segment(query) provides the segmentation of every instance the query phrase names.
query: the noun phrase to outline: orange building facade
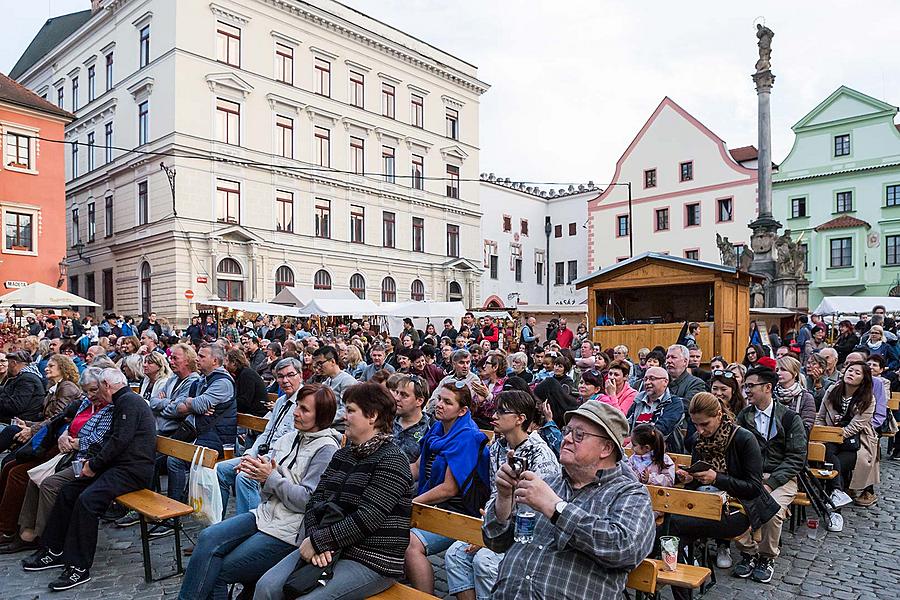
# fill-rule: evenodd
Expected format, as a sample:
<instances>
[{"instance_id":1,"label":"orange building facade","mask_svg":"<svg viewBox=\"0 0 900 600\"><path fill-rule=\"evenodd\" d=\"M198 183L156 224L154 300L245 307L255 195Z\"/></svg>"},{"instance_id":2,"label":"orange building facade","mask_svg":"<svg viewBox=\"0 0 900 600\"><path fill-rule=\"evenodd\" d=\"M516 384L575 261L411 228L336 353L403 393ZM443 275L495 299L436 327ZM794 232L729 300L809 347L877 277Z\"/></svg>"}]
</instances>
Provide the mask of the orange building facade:
<instances>
[{"instance_id":1,"label":"orange building facade","mask_svg":"<svg viewBox=\"0 0 900 600\"><path fill-rule=\"evenodd\" d=\"M60 266L66 255L65 161L66 145L44 140L63 140L65 125L74 117L0 73L0 230L2 237L0 248L0 296L22 285L39 281L66 290L65 266Z\"/></svg>"}]
</instances>

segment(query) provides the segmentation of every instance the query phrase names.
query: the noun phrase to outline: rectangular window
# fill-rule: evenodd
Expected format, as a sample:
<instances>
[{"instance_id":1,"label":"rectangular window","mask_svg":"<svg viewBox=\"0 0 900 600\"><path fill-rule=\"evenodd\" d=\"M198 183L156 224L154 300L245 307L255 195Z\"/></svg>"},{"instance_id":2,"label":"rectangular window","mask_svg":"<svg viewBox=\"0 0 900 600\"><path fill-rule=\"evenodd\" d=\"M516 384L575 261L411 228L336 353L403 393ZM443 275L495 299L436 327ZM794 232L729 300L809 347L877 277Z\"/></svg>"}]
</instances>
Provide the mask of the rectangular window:
<instances>
[{"instance_id":1,"label":"rectangular window","mask_svg":"<svg viewBox=\"0 0 900 600\"><path fill-rule=\"evenodd\" d=\"M514 266L515 282L522 282L522 258L514 258Z\"/></svg>"},{"instance_id":2,"label":"rectangular window","mask_svg":"<svg viewBox=\"0 0 900 600\"><path fill-rule=\"evenodd\" d=\"M71 245L74 246L80 243L80 221L79 208L74 206L71 211Z\"/></svg>"},{"instance_id":3,"label":"rectangular window","mask_svg":"<svg viewBox=\"0 0 900 600\"><path fill-rule=\"evenodd\" d=\"M382 149L383 172L385 181L389 183L395 183L395 149L387 146L383 146Z\"/></svg>"},{"instance_id":4,"label":"rectangular window","mask_svg":"<svg viewBox=\"0 0 900 600\"><path fill-rule=\"evenodd\" d=\"M529 234L529 224L527 219L521 219L520 222L520 231L521 235L526 236Z\"/></svg>"},{"instance_id":5,"label":"rectangular window","mask_svg":"<svg viewBox=\"0 0 900 600\"><path fill-rule=\"evenodd\" d=\"M6 134L6 151L5 165L12 166L23 169L33 169L31 157L31 138L27 136L11 132Z\"/></svg>"},{"instance_id":6,"label":"rectangular window","mask_svg":"<svg viewBox=\"0 0 900 600\"><path fill-rule=\"evenodd\" d=\"M387 248L396 248L396 216L394 212L383 211L383 246Z\"/></svg>"},{"instance_id":7,"label":"rectangular window","mask_svg":"<svg viewBox=\"0 0 900 600\"><path fill-rule=\"evenodd\" d=\"M885 236L886 249L885 266L900 266L900 235L892 235L890 236Z\"/></svg>"},{"instance_id":8,"label":"rectangular window","mask_svg":"<svg viewBox=\"0 0 900 600\"><path fill-rule=\"evenodd\" d=\"M282 115L276 115L276 151L281 157L292 159L294 150L293 145L293 119Z\"/></svg>"},{"instance_id":9,"label":"rectangular window","mask_svg":"<svg viewBox=\"0 0 900 600\"><path fill-rule=\"evenodd\" d=\"M138 111L138 124L139 128L138 135L138 145L142 145L147 143L149 139L149 101L144 101L139 104Z\"/></svg>"},{"instance_id":10,"label":"rectangular window","mask_svg":"<svg viewBox=\"0 0 900 600\"><path fill-rule=\"evenodd\" d=\"M87 147L88 171L94 170L95 166L95 135L94 131L87 134Z\"/></svg>"},{"instance_id":11,"label":"rectangular window","mask_svg":"<svg viewBox=\"0 0 900 600\"><path fill-rule=\"evenodd\" d=\"M74 76L71 83L72 95L72 111L74 112L78 110L79 94L79 78Z\"/></svg>"},{"instance_id":12,"label":"rectangular window","mask_svg":"<svg viewBox=\"0 0 900 600\"><path fill-rule=\"evenodd\" d=\"M424 99L421 95L411 94L411 122L414 127L423 128L424 126Z\"/></svg>"},{"instance_id":13,"label":"rectangular window","mask_svg":"<svg viewBox=\"0 0 900 600\"><path fill-rule=\"evenodd\" d=\"M59 108L64 108L64 98L65 92L64 87L60 86L57 91L57 104Z\"/></svg>"},{"instance_id":14,"label":"rectangular window","mask_svg":"<svg viewBox=\"0 0 900 600\"><path fill-rule=\"evenodd\" d=\"M458 225L454 225L448 224L446 229L447 231L447 256L454 257L459 257L459 244L460 230Z\"/></svg>"},{"instance_id":15,"label":"rectangular window","mask_svg":"<svg viewBox=\"0 0 900 600\"><path fill-rule=\"evenodd\" d=\"M95 281L95 277L94 273L87 273L85 276L85 298L92 302L96 302Z\"/></svg>"},{"instance_id":16,"label":"rectangular window","mask_svg":"<svg viewBox=\"0 0 900 600\"><path fill-rule=\"evenodd\" d=\"M806 197L800 197L796 198L791 198L791 218L802 218L807 216L806 201Z\"/></svg>"},{"instance_id":17,"label":"rectangular window","mask_svg":"<svg viewBox=\"0 0 900 600\"><path fill-rule=\"evenodd\" d=\"M665 231L669 230L669 208L665 208L661 209L655 209L655 231Z\"/></svg>"},{"instance_id":18,"label":"rectangular window","mask_svg":"<svg viewBox=\"0 0 900 600\"><path fill-rule=\"evenodd\" d=\"M396 107L395 102L395 88L392 84L382 83L382 113L384 117L395 118L395 111Z\"/></svg>"},{"instance_id":19,"label":"rectangular window","mask_svg":"<svg viewBox=\"0 0 900 600\"><path fill-rule=\"evenodd\" d=\"M834 136L834 157L847 156L850 154L850 135L847 134Z\"/></svg>"},{"instance_id":20,"label":"rectangular window","mask_svg":"<svg viewBox=\"0 0 900 600\"><path fill-rule=\"evenodd\" d=\"M236 224L240 223L240 184L233 181L218 179L216 191L217 197L217 221Z\"/></svg>"},{"instance_id":21,"label":"rectangular window","mask_svg":"<svg viewBox=\"0 0 900 600\"><path fill-rule=\"evenodd\" d=\"M574 281L578 278L578 273L577 260L570 260L567 264L567 283L571 284Z\"/></svg>"},{"instance_id":22,"label":"rectangular window","mask_svg":"<svg viewBox=\"0 0 900 600\"><path fill-rule=\"evenodd\" d=\"M577 223L569 223L568 226L568 235L571 236L576 236L577 234Z\"/></svg>"},{"instance_id":23,"label":"rectangular window","mask_svg":"<svg viewBox=\"0 0 900 600\"><path fill-rule=\"evenodd\" d=\"M220 98L216 98L217 140L229 144L240 145L240 104Z\"/></svg>"},{"instance_id":24,"label":"rectangular window","mask_svg":"<svg viewBox=\"0 0 900 600\"><path fill-rule=\"evenodd\" d=\"M316 151L317 165L325 167L330 167L330 130L322 127L316 126L314 131L316 146Z\"/></svg>"},{"instance_id":25,"label":"rectangular window","mask_svg":"<svg viewBox=\"0 0 900 600\"><path fill-rule=\"evenodd\" d=\"M503 232L506 233L511 232L512 227L511 222L512 217L508 215L504 215L502 218L503 222Z\"/></svg>"},{"instance_id":26,"label":"rectangular window","mask_svg":"<svg viewBox=\"0 0 900 600\"><path fill-rule=\"evenodd\" d=\"M415 252L424 252L424 218L420 217L412 217L412 250Z\"/></svg>"},{"instance_id":27,"label":"rectangular window","mask_svg":"<svg viewBox=\"0 0 900 600\"><path fill-rule=\"evenodd\" d=\"M460 174L458 166L450 165L446 165L446 172L448 180L446 187L446 196L452 198L459 198L459 182Z\"/></svg>"},{"instance_id":28,"label":"rectangular window","mask_svg":"<svg viewBox=\"0 0 900 600\"><path fill-rule=\"evenodd\" d=\"M78 177L79 167L79 144L77 140L72 144L71 151L72 173L73 179Z\"/></svg>"},{"instance_id":29,"label":"rectangular window","mask_svg":"<svg viewBox=\"0 0 900 600\"><path fill-rule=\"evenodd\" d=\"M700 225L700 203L693 203L685 206L685 227L696 226Z\"/></svg>"},{"instance_id":30,"label":"rectangular window","mask_svg":"<svg viewBox=\"0 0 900 600\"><path fill-rule=\"evenodd\" d=\"M365 243L365 210L363 206L357 205L350 205L350 241L354 243Z\"/></svg>"},{"instance_id":31,"label":"rectangular window","mask_svg":"<svg viewBox=\"0 0 900 600\"><path fill-rule=\"evenodd\" d=\"M622 215L617 217L617 221L616 234L617 237L625 237L629 235L629 217L626 215Z\"/></svg>"},{"instance_id":32,"label":"rectangular window","mask_svg":"<svg viewBox=\"0 0 900 600\"><path fill-rule=\"evenodd\" d=\"M105 56L105 79L106 91L110 91L113 86L113 71L114 57L112 52L111 52Z\"/></svg>"},{"instance_id":33,"label":"rectangular window","mask_svg":"<svg viewBox=\"0 0 900 600\"><path fill-rule=\"evenodd\" d=\"M240 67L240 53L241 31L239 28L221 22L217 22L216 40L217 50L217 61L236 67Z\"/></svg>"},{"instance_id":34,"label":"rectangular window","mask_svg":"<svg viewBox=\"0 0 900 600\"><path fill-rule=\"evenodd\" d=\"M113 122L105 123L104 132L105 157L105 161L107 164L113 161Z\"/></svg>"},{"instance_id":35,"label":"rectangular window","mask_svg":"<svg viewBox=\"0 0 900 600\"><path fill-rule=\"evenodd\" d=\"M292 233L293 231L294 208L293 199L293 193L278 190L276 193L276 231Z\"/></svg>"},{"instance_id":36,"label":"rectangular window","mask_svg":"<svg viewBox=\"0 0 900 600\"><path fill-rule=\"evenodd\" d=\"M349 96L350 104L355 107L364 108L364 74L354 71L350 71L349 79L350 83Z\"/></svg>"},{"instance_id":37,"label":"rectangular window","mask_svg":"<svg viewBox=\"0 0 900 600\"><path fill-rule=\"evenodd\" d=\"M830 240L830 264L831 268L852 267L852 239L848 237L846 238L838 238Z\"/></svg>"},{"instance_id":38,"label":"rectangular window","mask_svg":"<svg viewBox=\"0 0 900 600\"><path fill-rule=\"evenodd\" d=\"M364 139L355 137L350 137L350 171L361 176L365 173L364 149Z\"/></svg>"},{"instance_id":39,"label":"rectangular window","mask_svg":"<svg viewBox=\"0 0 900 600\"><path fill-rule=\"evenodd\" d=\"M655 188L657 184L656 169L650 169L644 171L644 188Z\"/></svg>"},{"instance_id":40,"label":"rectangular window","mask_svg":"<svg viewBox=\"0 0 900 600\"><path fill-rule=\"evenodd\" d=\"M689 181L693 180L693 165L692 161L688 161L680 163L680 181L682 182Z\"/></svg>"},{"instance_id":41,"label":"rectangular window","mask_svg":"<svg viewBox=\"0 0 900 600\"><path fill-rule=\"evenodd\" d=\"M733 198L730 198L717 199L717 222L733 222Z\"/></svg>"},{"instance_id":42,"label":"rectangular window","mask_svg":"<svg viewBox=\"0 0 900 600\"><path fill-rule=\"evenodd\" d=\"M331 221L330 217L331 209L331 200L317 199L315 206L315 226L316 236L322 238L331 238Z\"/></svg>"},{"instance_id":43,"label":"rectangular window","mask_svg":"<svg viewBox=\"0 0 900 600\"><path fill-rule=\"evenodd\" d=\"M886 193L885 202L886 206L896 206L900 205L900 185L887 185L886 188Z\"/></svg>"},{"instance_id":44,"label":"rectangular window","mask_svg":"<svg viewBox=\"0 0 900 600\"><path fill-rule=\"evenodd\" d=\"M103 306L104 310L112 310L114 306L113 277L113 269L106 269L102 271L103 295Z\"/></svg>"},{"instance_id":45,"label":"rectangular window","mask_svg":"<svg viewBox=\"0 0 900 600\"><path fill-rule=\"evenodd\" d=\"M6 227L4 245L5 250L30 252L34 251L33 240L34 242L33 229L33 215L31 214L7 211L4 218Z\"/></svg>"},{"instance_id":46,"label":"rectangular window","mask_svg":"<svg viewBox=\"0 0 900 600\"><path fill-rule=\"evenodd\" d=\"M563 285L565 281L565 262L555 262L555 272L554 285Z\"/></svg>"},{"instance_id":47,"label":"rectangular window","mask_svg":"<svg viewBox=\"0 0 900 600\"><path fill-rule=\"evenodd\" d=\"M423 156L412 154L412 188L419 190L424 190L424 158Z\"/></svg>"},{"instance_id":48,"label":"rectangular window","mask_svg":"<svg viewBox=\"0 0 900 600\"><path fill-rule=\"evenodd\" d=\"M96 96L96 82L95 65L90 65L87 70L88 96L88 103L94 100Z\"/></svg>"},{"instance_id":49,"label":"rectangular window","mask_svg":"<svg viewBox=\"0 0 900 600\"><path fill-rule=\"evenodd\" d=\"M331 75L330 62L317 57L314 60L314 92L320 95L330 97L331 89Z\"/></svg>"},{"instance_id":50,"label":"rectangular window","mask_svg":"<svg viewBox=\"0 0 900 600\"><path fill-rule=\"evenodd\" d=\"M802 250L803 254L804 272L809 272L809 253L808 244L804 243L799 245Z\"/></svg>"},{"instance_id":51,"label":"rectangular window","mask_svg":"<svg viewBox=\"0 0 900 600\"><path fill-rule=\"evenodd\" d=\"M143 225L149 223L149 211L148 188L148 183L146 181L138 183L138 224Z\"/></svg>"},{"instance_id":52,"label":"rectangular window","mask_svg":"<svg viewBox=\"0 0 900 600\"><path fill-rule=\"evenodd\" d=\"M105 222L105 237L111 237L114 232L114 223L113 200L112 196L105 197L105 212L104 216Z\"/></svg>"},{"instance_id":53,"label":"rectangular window","mask_svg":"<svg viewBox=\"0 0 900 600\"><path fill-rule=\"evenodd\" d=\"M536 267L536 285L543 285L543 276L544 262L536 262L535 269Z\"/></svg>"},{"instance_id":54,"label":"rectangular window","mask_svg":"<svg viewBox=\"0 0 900 600\"><path fill-rule=\"evenodd\" d=\"M684 255L685 258L692 260L699 260L699 250L693 249L695 250L685 250Z\"/></svg>"},{"instance_id":55,"label":"rectangular window","mask_svg":"<svg viewBox=\"0 0 900 600\"><path fill-rule=\"evenodd\" d=\"M140 31L139 54L139 68L142 68L148 65L150 60L150 26L146 24Z\"/></svg>"},{"instance_id":56,"label":"rectangular window","mask_svg":"<svg viewBox=\"0 0 900 600\"><path fill-rule=\"evenodd\" d=\"M93 202L87 204L87 242L94 242L96 235L96 210L95 203Z\"/></svg>"},{"instance_id":57,"label":"rectangular window","mask_svg":"<svg viewBox=\"0 0 900 600\"><path fill-rule=\"evenodd\" d=\"M853 211L853 195L852 191L836 192L836 212L840 213Z\"/></svg>"},{"instance_id":58,"label":"rectangular window","mask_svg":"<svg viewBox=\"0 0 900 600\"><path fill-rule=\"evenodd\" d=\"M489 271L491 279L498 279L498 275L499 257L495 254L490 254L489 257Z\"/></svg>"},{"instance_id":59,"label":"rectangular window","mask_svg":"<svg viewBox=\"0 0 900 600\"><path fill-rule=\"evenodd\" d=\"M73 294L78 295L79 293L79 277L76 275L74 275L69 277L68 291Z\"/></svg>"},{"instance_id":60,"label":"rectangular window","mask_svg":"<svg viewBox=\"0 0 900 600\"><path fill-rule=\"evenodd\" d=\"M289 85L293 85L293 79L294 61L293 48L284 44L276 43L276 80Z\"/></svg>"},{"instance_id":61,"label":"rectangular window","mask_svg":"<svg viewBox=\"0 0 900 600\"><path fill-rule=\"evenodd\" d=\"M459 138L459 115L457 110L453 109L447 108L445 117L446 121L446 136L457 141Z\"/></svg>"},{"instance_id":62,"label":"rectangular window","mask_svg":"<svg viewBox=\"0 0 900 600\"><path fill-rule=\"evenodd\" d=\"M562 226L563 225L559 224L554 226L554 237L557 238L561 238L563 234Z\"/></svg>"}]
</instances>

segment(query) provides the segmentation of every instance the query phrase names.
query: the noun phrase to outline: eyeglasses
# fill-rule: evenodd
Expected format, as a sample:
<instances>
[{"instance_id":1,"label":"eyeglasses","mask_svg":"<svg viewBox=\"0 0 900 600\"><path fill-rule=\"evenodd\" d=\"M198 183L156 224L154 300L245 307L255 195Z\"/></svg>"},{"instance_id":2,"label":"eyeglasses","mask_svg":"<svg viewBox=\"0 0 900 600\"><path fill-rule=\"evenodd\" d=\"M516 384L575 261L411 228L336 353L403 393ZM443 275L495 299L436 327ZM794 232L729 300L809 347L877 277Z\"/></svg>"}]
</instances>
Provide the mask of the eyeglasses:
<instances>
[{"instance_id":1,"label":"eyeglasses","mask_svg":"<svg viewBox=\"0 0 900 600\"><path fill-rule=\"evenodd\" d=\"M504 409L498 408L494 411L495 416L496 415L518 414L516 411L503 408Z\"/></svg>"},{"instance_id":2,"label":"eyeglasses","mask_svg":"<svg viewBox=\"0 0 900 600\"><path fill-rule=\"evenodd\" d=\"M423 379L419 376L414 374L406 374L406 378L415 383L422 383Z\"/></svg>"},{"instance_id":3,"label":"eyeglasses","mask_svg":"<svg viewBox=\"0 0 900 600\"><path fill-rule=\"evenodd\" d=\"M711 373L713 377L723 377L727 379L731 379L735 377L734 373L730 371L722 370L715 370Z\"/></svg>"},{"instance_id":4,"label":"eyeglasses","mask_svg":"<svg viewBox=\"0 0 900 600\"><path fill-rule=\"evenodd\" d=\"M597 434L593 434L580 429L575 429L569 426L566 426L562 428L561 432L564 438L571 433L574 441L577 443L583 442L585 436L595 437L611 441L607 436Z\"/></svg>"},{"instance_id":5,"label":"eyeglasses","mask_svg":"<svg viewBox=\"0 0 900 600\"><path fill-rule=\"evenodd\" d=\"M762 385L766 385L766 382L761 382L757 383L744 383L742 386L742 390L746 391L751 389L754 387Z\"/></svg>"},{"instance_id":6,"label":"eyeglasses","mask_svg":"<svg viewBox=\"0 0 900 600\"><path fill-rule=\"evenodd\" d=\"M666 380L668 379L664 377L650 376L645 376L644 379L645 382L652 382L660 380Z\"/></svg>"},{"instance_id":7,"label":"eyeglasses","mask_svg":"<svg viewBox=\"0 0 900 600\"><path fill-rule=\"evenodd\" d=\"M276 374L276 379L280 380L284 380L299 376L297 372L290 372L292 373Z\"/></svg>"}]
</instances>

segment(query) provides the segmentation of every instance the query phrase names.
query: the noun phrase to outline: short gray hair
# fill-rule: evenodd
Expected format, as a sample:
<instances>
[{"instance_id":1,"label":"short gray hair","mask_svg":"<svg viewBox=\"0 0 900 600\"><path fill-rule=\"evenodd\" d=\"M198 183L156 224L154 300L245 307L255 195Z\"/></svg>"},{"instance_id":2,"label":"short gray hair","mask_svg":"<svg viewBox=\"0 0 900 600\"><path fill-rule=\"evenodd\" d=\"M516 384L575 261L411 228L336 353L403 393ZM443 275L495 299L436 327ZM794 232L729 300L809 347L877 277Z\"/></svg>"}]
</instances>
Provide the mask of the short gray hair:
<instances>
[{"instance_id":1,"label":"short gray hair","mask_svg":"<svg viewBox=\"0 0 900 600\"><path fill-rule=\"evenodd\" d=\"M115 362L104 354L102 354L94 358L90 366L100 369L107 369L116 368Z\"/></svg>"},{"instance_id":2,"label":"short gray hair","mask_svg":"<svg viewBox=\"0 0 900 600\"><path fill-rule=\"evenodd\" d=\"M678 351L682 355L685 360L689 360L689 351L687 347L681 344L673 344L668 348L667 352L674 349Z\"/></svg>"},{"instance_id":3,"label":"short gray hair","mask_svg":"<svg viewBox=\"0 0 900 600\"><path fill-rule=\"evenodd\" d=\"M220 365L223 365L225 360L225 352L224 347L215 343L209 343L201 346L201 350L204 348L208 349L212 358Z\"/></svg>"},{"instance_id":4,"label":"short gray hair","mask_svg":"<svg viewBox=\"0 0 900 600\"><path fill-rule=\"evenodd\" d=\"M100 379L103 382L109 385L117 385L126 386L128 382L124 373L118 369L114 368L105 368L101 370Z\"/></svg>"},{"instance_id":5,"label":"short gray hair","mask_svg":"<svg viewBox=\"0 0 900 600\"><path fill-rule=\"evenodd\" d=\"M451 362L456 363L467 358L471 358L471 353L465 349L456 349L451 356Z\"/></svg>"},{"instance_id":6,"label":"short gray hair","mask_svg":"<svg viewBox=\"0 0 900 600\"><path fill-rule=\"evenodd\" d=\"M158 342L158 337L156 333L151 329L146 329L141 335L141 337L145 336L149 338L155 342Z\"/></svg>"},{"instance_id":7,"label":"short gray hair","mask_svg":"<svg viewBox=\"0 0 900 600\"><path fill-rule=\"evenodd\" d=\"M293 367L298 373L302 373L303 369L303 363L299 359L291 357L287 357L278 361L274 369L273 368L273 373L280 371L289 367Z\"/></svg>"},{"instance_id":8,"label":"short gray hair","mask_svg":"<svg viewBox=\"0 0 900 600\"><path fill-rule=\"evenodd\" d=\"M88 367L81 374L79 382L82 387L93 384L99 385L101 378L103 369L95 367Z\"/></svg>"},{"instance_id":9,"label":"short gray hair","mask_svg":"<svg viewBox=\"0 0 900 600\"><path fill-rule=\"evenodd\" d=\"M523 363L527 365L528 359L526 353L522 352L518 352L510 354L507 358L510 364L514 362Z\"/></svg>"}]
</instances>

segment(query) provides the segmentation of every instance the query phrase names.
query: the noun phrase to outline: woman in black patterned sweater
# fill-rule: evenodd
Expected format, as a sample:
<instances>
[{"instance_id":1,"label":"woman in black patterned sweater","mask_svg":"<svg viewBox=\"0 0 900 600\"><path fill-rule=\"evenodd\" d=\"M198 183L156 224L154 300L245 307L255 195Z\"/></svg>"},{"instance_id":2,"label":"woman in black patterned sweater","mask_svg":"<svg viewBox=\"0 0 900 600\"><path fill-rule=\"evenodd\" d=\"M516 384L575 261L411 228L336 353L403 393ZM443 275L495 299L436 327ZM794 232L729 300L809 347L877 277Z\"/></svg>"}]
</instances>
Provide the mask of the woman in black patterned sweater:
<instances>
[{"instance_id":1,"label":"woman in black patterned sweater","mask_svg":"<svg viewBox=\"0 0 900 600\"><path fill-rule=\"evenodd\" d=\"M333 561L335 552L339 552L332 580L302 598L314 600L369 597L386 589L403 575L405 554L409 541L412 498L412 477L407 458L393 442L391 434L396 405L387 389L375 383L361 383L347 389L343 398L346 408L346 428L349 444L336 452L309 501L305 515L305 538L297 541L300 547L264 574L256 585L255 600L280 600L284 598L282 589L285 582L301 561L323 567ZM329 503L338 505L346 517L331 526L320 525Z\"/></svg>"}]
</instances>

